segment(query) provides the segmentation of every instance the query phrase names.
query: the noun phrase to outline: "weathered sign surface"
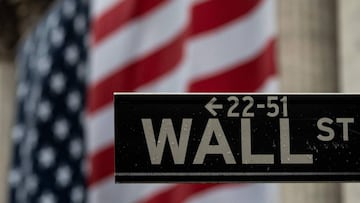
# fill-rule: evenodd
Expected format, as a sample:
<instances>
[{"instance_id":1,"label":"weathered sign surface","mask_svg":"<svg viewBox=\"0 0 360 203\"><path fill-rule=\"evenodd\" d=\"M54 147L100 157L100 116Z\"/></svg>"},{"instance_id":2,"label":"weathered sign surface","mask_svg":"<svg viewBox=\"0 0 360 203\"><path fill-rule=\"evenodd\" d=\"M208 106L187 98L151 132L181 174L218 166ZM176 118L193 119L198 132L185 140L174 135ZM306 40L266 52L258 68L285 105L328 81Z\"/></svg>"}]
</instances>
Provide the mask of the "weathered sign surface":
<instances>
[{"instance_id":1,"label":"weathered sign surface","mask_svg":"<svg viewBox=\"0 0 360 203\"><path fill-rule=\"evenodd\" d=\"M360 95L332 94L149 94L115 93L115 175L117 183L128 182L220 182L255 181L269 182L288 181L356 181L360 179Z\"/></svg>"}]
</instances>

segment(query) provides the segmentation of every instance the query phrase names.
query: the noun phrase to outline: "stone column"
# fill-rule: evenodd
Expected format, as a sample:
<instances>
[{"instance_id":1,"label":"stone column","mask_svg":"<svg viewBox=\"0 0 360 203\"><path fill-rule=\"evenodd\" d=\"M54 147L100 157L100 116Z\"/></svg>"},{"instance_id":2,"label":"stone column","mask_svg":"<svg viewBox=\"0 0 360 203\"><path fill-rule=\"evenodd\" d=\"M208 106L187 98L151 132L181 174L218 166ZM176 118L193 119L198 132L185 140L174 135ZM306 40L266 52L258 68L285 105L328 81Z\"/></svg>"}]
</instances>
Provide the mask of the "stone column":
<instances>
[{"instance_id":1,"label":"stone column","mask_svg":"<svg viewBox=\"0 0 360 203\"><path fill-rule=\"evenodd\" d=\"M0 22L1 26L0 33L0 141L1 145L0 150L0 203L4 203L7 202L8 185L8 177L9 159L11 155L11 143L10 141L11 131L14 119L15 101L15 84L16 86L15 75L16 69L14 63L15 50L20 38L27 34L38 21L54 0L41 1L21 0L11 1L13 0L0 0Z\"/></svg>"},{"instance_id":2,"label":"stone column","mask_svg":"<svg viewBox=\"0 0 360 203\"><path fill-rule=\"evenodd\" d=\"M0 141L1 145L0 150L0 202L6 202L7 195L7 191L9 160L9 154L11 146L10 141L11 130L14 114L14 110L15 82L15 68L13 62L4 58L0 56Z\"/></svg>"},{"instance_id":3,"label":"stone column","mask_svg":"<svg viewBox=\"0 0 360 203\"><path fill-rule=\"evenodd\" d=\"M347 92L360 93L360 79L359 81L360 73L360 19L360 1L356 0L338 0L338 37L339 51L338 49L339 57L339 87L341 92Z\"/></svg>"},{"instance_id":4,"label":"stone column","mask_svg":"<svg viewBox=\"0 0 360 203\"><path fill-rule=\"evenodd\" d=\"M279 54L279 63L281 78L281 90L284 92L336 92L338 87L337 74L337 37L336 32L337 28L336 17L336 0L278 0L279 44L278 42ZM341 203L341 185L332 183L292 183L290 184L281 184L281 197L283 203L304 203Z\"/></svg>"},{"instance_id":5,"label":"stone column","mask_svg":"<svg viewBox=\"0 0 360 203\"><path fill-rule=\"evenodd\" d=\"M289 92L333 92L337 91L337 58L336 15L336 0L278 0L278 5L279 41L279 53L280 57L279 62L282 80L281 81L282 90Z\"/></svg>"},{"instance_id":6,"label":"stone column","mask_svg":"<svg viewBox=\"0 0 360 203\"><path fill-rule=\"evenodd\" d=\"M339 55L339 92L360 93L360 43L360 1L356 0L338 0L338 33ZM347 183L342 185L342 197L343 203L355 203L359 202L360 198L360 184L356 183Z\"/></svg>"}]
</instances>

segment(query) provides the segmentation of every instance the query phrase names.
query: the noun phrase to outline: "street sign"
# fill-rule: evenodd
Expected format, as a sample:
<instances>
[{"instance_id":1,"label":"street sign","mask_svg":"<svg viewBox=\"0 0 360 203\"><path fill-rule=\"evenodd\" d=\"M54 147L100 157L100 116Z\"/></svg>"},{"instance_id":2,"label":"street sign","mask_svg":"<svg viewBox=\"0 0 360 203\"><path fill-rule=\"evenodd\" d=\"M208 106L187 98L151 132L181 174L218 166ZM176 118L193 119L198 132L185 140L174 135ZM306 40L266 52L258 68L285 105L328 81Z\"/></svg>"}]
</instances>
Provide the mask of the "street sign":
<instances>
[{"instance_id":1,"label":"street sign","mask_svg":"<svg viewBox=\"0 0 360 203\"><path fill-rule=\"evenodd\" d=\"M360 95L336 94L151 94L115 93L115 177L117 183L134 182L236 182L245 181L249 182L314 181L360 181Z\"/></svg>"}]
</instances>

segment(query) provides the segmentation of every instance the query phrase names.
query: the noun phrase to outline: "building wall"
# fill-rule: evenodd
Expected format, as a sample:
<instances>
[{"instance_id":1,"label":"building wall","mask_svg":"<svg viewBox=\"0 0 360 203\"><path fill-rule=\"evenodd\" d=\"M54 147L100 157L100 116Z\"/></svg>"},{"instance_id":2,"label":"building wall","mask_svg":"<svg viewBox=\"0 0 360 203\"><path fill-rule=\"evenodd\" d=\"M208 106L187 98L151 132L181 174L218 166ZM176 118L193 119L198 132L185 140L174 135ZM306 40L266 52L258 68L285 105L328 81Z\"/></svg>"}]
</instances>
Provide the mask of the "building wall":
<instances>
[{"instance_id":1,"label":"building wall","mask_svg":"<svg viewBox=\"0 0 360 203\"><path fill-rule=\"evenodd\" d=\"M347 92L360 93L360 82L359 78L360 74L360 1L356 0L343 0L338 2L338 19L339 29L337 30L338 34L339 47L338 51L339 59L339 88L341 92Z\"/></svg>"},{"instance_id":2,"label":"building wall","mask_svg":"<svg viewBox=\"0 0 360 203\"><path fill-rule=\"evenodd\" d=\"M0 144L0 191L0 203L6 202L7 195L7 180L8 176L7 172L10 148L10 143L11 127L13 119L14 111L15 79L15 69L11 60L5 58L0 56Z\"/></svg>"},{"instance_id":3,"label":"building wall","mask_svg":"<svg viewBox=\"0 0 360 203\"><path fill-rule=\"evenodd\" d=\"M281 71L281 80L282 90L288 92L333 92L337 91L337 47L336 24L336 0L278 0L278 14L279 36L279 63Z\"/></svg>"},{"instance_id":4,"label":"building wall","mask_svg":"<svg viewBox=\"0 0 360 203\"><path fill-rule=\"evenodd\" d=\"M339 92L356 93L360 93L360 42L360 0L342 0L338 2L338 25L339 25L337 30L338 34L338 55L339 59L338 63L339 67ZM356 183L343 183L342 186L342 191L343 203L355 203L359 202L360 198L360 184Z\"/></svg>"},{"instance_id":5,"label":"building wall","mask_svg":"<svg viewBox=\"0 0 360 203\"><path fill-rule=\"evenodd\" d=\"M337 11L336 4L336 0L278 0L278 9L279 41L278 45L279 55L279 63L281 78L281 90L285 92L336 92L338 88L337 77L337 39L336 28L337 30L336 15ZM341 202L341 185L329 183L297 183L293 184L281 184L282 203L301 203L305 202L310 203L337 203Z\"/></svg>"}]
</instances>

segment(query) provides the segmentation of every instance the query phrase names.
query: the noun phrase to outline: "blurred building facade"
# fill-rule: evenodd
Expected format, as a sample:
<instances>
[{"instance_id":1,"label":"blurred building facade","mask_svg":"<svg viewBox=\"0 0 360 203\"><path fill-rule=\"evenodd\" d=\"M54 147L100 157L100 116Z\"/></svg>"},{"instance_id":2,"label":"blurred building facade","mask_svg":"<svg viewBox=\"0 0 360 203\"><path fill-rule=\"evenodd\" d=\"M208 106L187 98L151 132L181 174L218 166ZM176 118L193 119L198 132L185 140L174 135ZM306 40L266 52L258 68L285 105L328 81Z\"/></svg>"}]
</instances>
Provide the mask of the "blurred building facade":
<instances>
[{"instance_id":1,"label":"blurred building facade","mask_svg":"<svg viewBox=\"0 0 360 203\"><path fill-rule=\"evenodd\" d=\"M356 93L360 91L360 82L357 78L360 73L359 64L360 66L360 30L358 25L360 22L360 1L353 0L280 0L278 2L279 38L279 66L281 74L281 87L283 92L347 92ZM306 183L304 184L282 184L282 198L283 202L309 202L354 203L359 201L360 197L360 187L358 184L342 183Z\"/></svg>"},{"instance_id":2,"label":"blurred building facade","mask_svg":"<svg viewBox=\"0 0 360 203\"><path fill-rule=\"evenodd\" d=\"M337 59L337 4L336 0L300 0L283 0L278 3L279 46L279 65L281 76L281 90L284 92L337 92L338 88L337 72L338 70ZM281 184L282 198L283 202L291 202L298 203L302 202L315 203L325 202L330 203L337 203L341 202L341 184L333 183L319 183L315 184L307 183L300 184L295 183L291 184Z\"/></svg>"},{"instance_id":3,"label":"blurred building facade","mask_svg":"<svg viewBox=\"0 0 360 203\"><path fill-rule=\"evenodd\" d=\"M358 92L360 88L360 82L357 78L360 73L360 56L360 29L358 25L360 21L360 1L356 0L278 0L278 62L280 73L281 91L286 92ZM14 112L15 82L15 73L14 60L11 54L0 53L0 137L1 141L0 156L0 202L6 202L7 173L10 141L11 127ZM332 183L305 183L281 184L281 196L282 202L335 203L353 203L360 199L360 186L356 184Z\"/></svg>"}]
</instances>

